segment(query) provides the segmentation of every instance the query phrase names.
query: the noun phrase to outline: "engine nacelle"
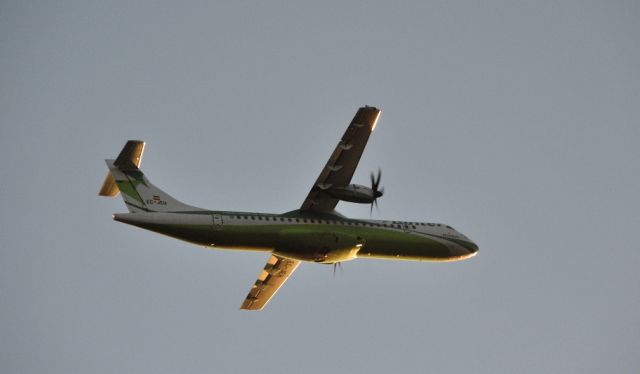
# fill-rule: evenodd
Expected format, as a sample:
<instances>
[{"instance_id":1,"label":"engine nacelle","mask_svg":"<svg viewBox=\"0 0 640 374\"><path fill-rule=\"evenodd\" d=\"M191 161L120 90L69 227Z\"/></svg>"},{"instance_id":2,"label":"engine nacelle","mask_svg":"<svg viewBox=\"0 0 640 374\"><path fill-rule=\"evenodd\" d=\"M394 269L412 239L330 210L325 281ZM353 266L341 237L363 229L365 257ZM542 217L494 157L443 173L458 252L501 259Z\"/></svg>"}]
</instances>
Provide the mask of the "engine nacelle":
<instances>
[{"instance_id":1,"label":"engine nacelle","mask_svg":"<svg viewBox=\"0 0 640 374\"><path fill-rule=\"evenodd\" d=\"M282 230L279 235L279 243L273 254L284 257L304 261L308 261L324 263L333 263L351 260L356 258L358 252L365 243L364 239L356 235L343 233L297 228Z\"/></svg>"},{"instance_id":2,"label":"engine nacelle","mask_svg":"<svg viewBox=\"0 0 640 374\"><path fill-rule=\"evenodd\" d=\"M370 204L378 197L374 191L374 190L368 187L356 184L349 184L351 185L339 187L337 186L332 186L328 188L323 190L326 193L331 196L340 200L352 202L357 203Z\"/></svg>"}]
</instances>

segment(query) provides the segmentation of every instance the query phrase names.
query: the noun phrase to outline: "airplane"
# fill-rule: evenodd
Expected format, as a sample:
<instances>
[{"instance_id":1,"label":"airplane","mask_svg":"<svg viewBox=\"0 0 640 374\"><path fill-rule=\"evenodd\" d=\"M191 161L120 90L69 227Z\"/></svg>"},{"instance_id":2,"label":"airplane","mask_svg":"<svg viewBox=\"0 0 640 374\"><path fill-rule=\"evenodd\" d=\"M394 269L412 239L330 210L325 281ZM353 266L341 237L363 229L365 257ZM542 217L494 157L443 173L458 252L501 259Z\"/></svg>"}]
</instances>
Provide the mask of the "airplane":
<instances>
[{"instance_id":1,"label":"airplane","mask_svg":"<svg viewBox=\"0 0 640 374\"><path fill-rule=\"evenodd\" d=\"M208 248L269 252L270 257L241 305L241 310L262 310L302 262L333 264L334 268L342 262L360 258L427 261L456 261L470 258L478 253L478 245L448 224L347 218L335 210L337 203L343 201L374 205L384 192L380 187L381 171L375 176L371 173L371 187L350 183L370 135L375 128L382 110L369 106L359 108L299 209L280 214L209 210L184 204L150 183L139 167L146 143L138 140L129 140L115 160L105 159L109 171L98 195L114 197L121 193L129 212L112 214L115 220Z\"/></svg>"}]
</instances>

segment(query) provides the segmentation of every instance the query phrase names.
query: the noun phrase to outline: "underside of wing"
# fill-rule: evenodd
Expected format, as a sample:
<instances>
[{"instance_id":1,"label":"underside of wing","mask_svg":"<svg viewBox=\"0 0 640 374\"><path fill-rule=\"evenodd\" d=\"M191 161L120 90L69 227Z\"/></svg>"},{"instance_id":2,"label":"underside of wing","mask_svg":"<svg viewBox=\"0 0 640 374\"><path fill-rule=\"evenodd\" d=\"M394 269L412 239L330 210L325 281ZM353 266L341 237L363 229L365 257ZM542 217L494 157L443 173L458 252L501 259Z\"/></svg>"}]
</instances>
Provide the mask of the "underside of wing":
<instances>
[{"instance_id":1,"label":"underside of wing","mask_svg":"<svg viewBox=\"0 0 640 374\"><path fill-rule=\"evenodd\" d=\"M255 282L246 298L242 304L240 309L247 310L260 310L264 308L269 301L295 270L301 262L297 260L293 260L274 255L272 255L267 262L267 263Z\"/></svg>"},{"instance_id":2,"label":"underside of wing","mask_svg":"<svg viewBox=\"0 0 640 374\"><path fill-rule=\"evenodd\" d=\"M325 212L333 211L339 200L323 192L332 187L341 187L349 184L357 166L371 133L374 129L381 111L374 107L365 106L359 109L329 159L313 186L302 205L300 209L308 211Z\"/></svg>"}]
</instances>

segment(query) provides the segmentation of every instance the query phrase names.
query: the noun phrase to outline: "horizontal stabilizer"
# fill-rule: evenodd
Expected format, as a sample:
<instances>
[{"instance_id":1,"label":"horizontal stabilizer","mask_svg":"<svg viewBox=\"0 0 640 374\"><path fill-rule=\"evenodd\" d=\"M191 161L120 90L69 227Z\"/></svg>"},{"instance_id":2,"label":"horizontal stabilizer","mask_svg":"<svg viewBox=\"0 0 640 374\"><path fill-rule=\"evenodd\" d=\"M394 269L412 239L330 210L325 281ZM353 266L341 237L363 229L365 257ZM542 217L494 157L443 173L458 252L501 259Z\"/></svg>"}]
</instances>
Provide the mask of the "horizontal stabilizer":
<instances>
[{"instance_id":1,"label":"horizontal stabilizer","mask_svg":"<svg viewBox=\"0 0 640 374\"><path fill-rule=\"evenodd\" d=\"M144 150L145 142L138 140L129 140L125 145L120 153L114 162L115 166L122 170L138 169L139 168Z\"/></svg>"},{"instance_id":2,"label":"horizontal stabilizer","mask_svg":"<svg viewBox=\"0 0 640 374\"><path fill-rule=\"evenodd\" d=\"M101 189L99 193L99 197L100 196L114 197L118 195L119 191L114 178L111 172L109 171L108 171L105 179Z\"/></svg>"}]
</instances>

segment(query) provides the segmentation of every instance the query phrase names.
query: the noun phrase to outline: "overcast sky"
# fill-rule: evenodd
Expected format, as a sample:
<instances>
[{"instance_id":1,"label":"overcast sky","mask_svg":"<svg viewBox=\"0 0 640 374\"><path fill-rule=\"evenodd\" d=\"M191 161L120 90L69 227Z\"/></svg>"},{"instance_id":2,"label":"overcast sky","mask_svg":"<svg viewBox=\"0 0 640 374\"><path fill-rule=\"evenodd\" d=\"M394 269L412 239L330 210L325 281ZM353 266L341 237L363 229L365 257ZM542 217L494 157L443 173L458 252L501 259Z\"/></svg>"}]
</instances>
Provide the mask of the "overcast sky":
<instances>
[{"instance_id":1,"label":"overcast sky","mask_svg":"<svg viewBox=\"0 0 640 374\"><path fill-rule=\"evenodd\" d=\"M0 373L260 373L425 373L636 373L640 368L640 246L637 238L640 206L640 6L637 1L439 2L279 2L57 1L0 1ZM96 196L107 170L102 159L115 157L128 138L148 141L142 168L152 182L187 203L213 209L280 213L298 208L358 107L368 104L384 110L352 181L367 185L369 172L382 168L385 193L373 218L450 223L480 246L479 256L459 263L429 263L362 260L347 262L334 278L330 265L303 264L262 313L237 310L267 259L268 254L208 250L112 221L111 213L127 211L122 200ZM340 203L337 209L346 216L369 218L369 206Z\"/></svg>"}]
</instances>

